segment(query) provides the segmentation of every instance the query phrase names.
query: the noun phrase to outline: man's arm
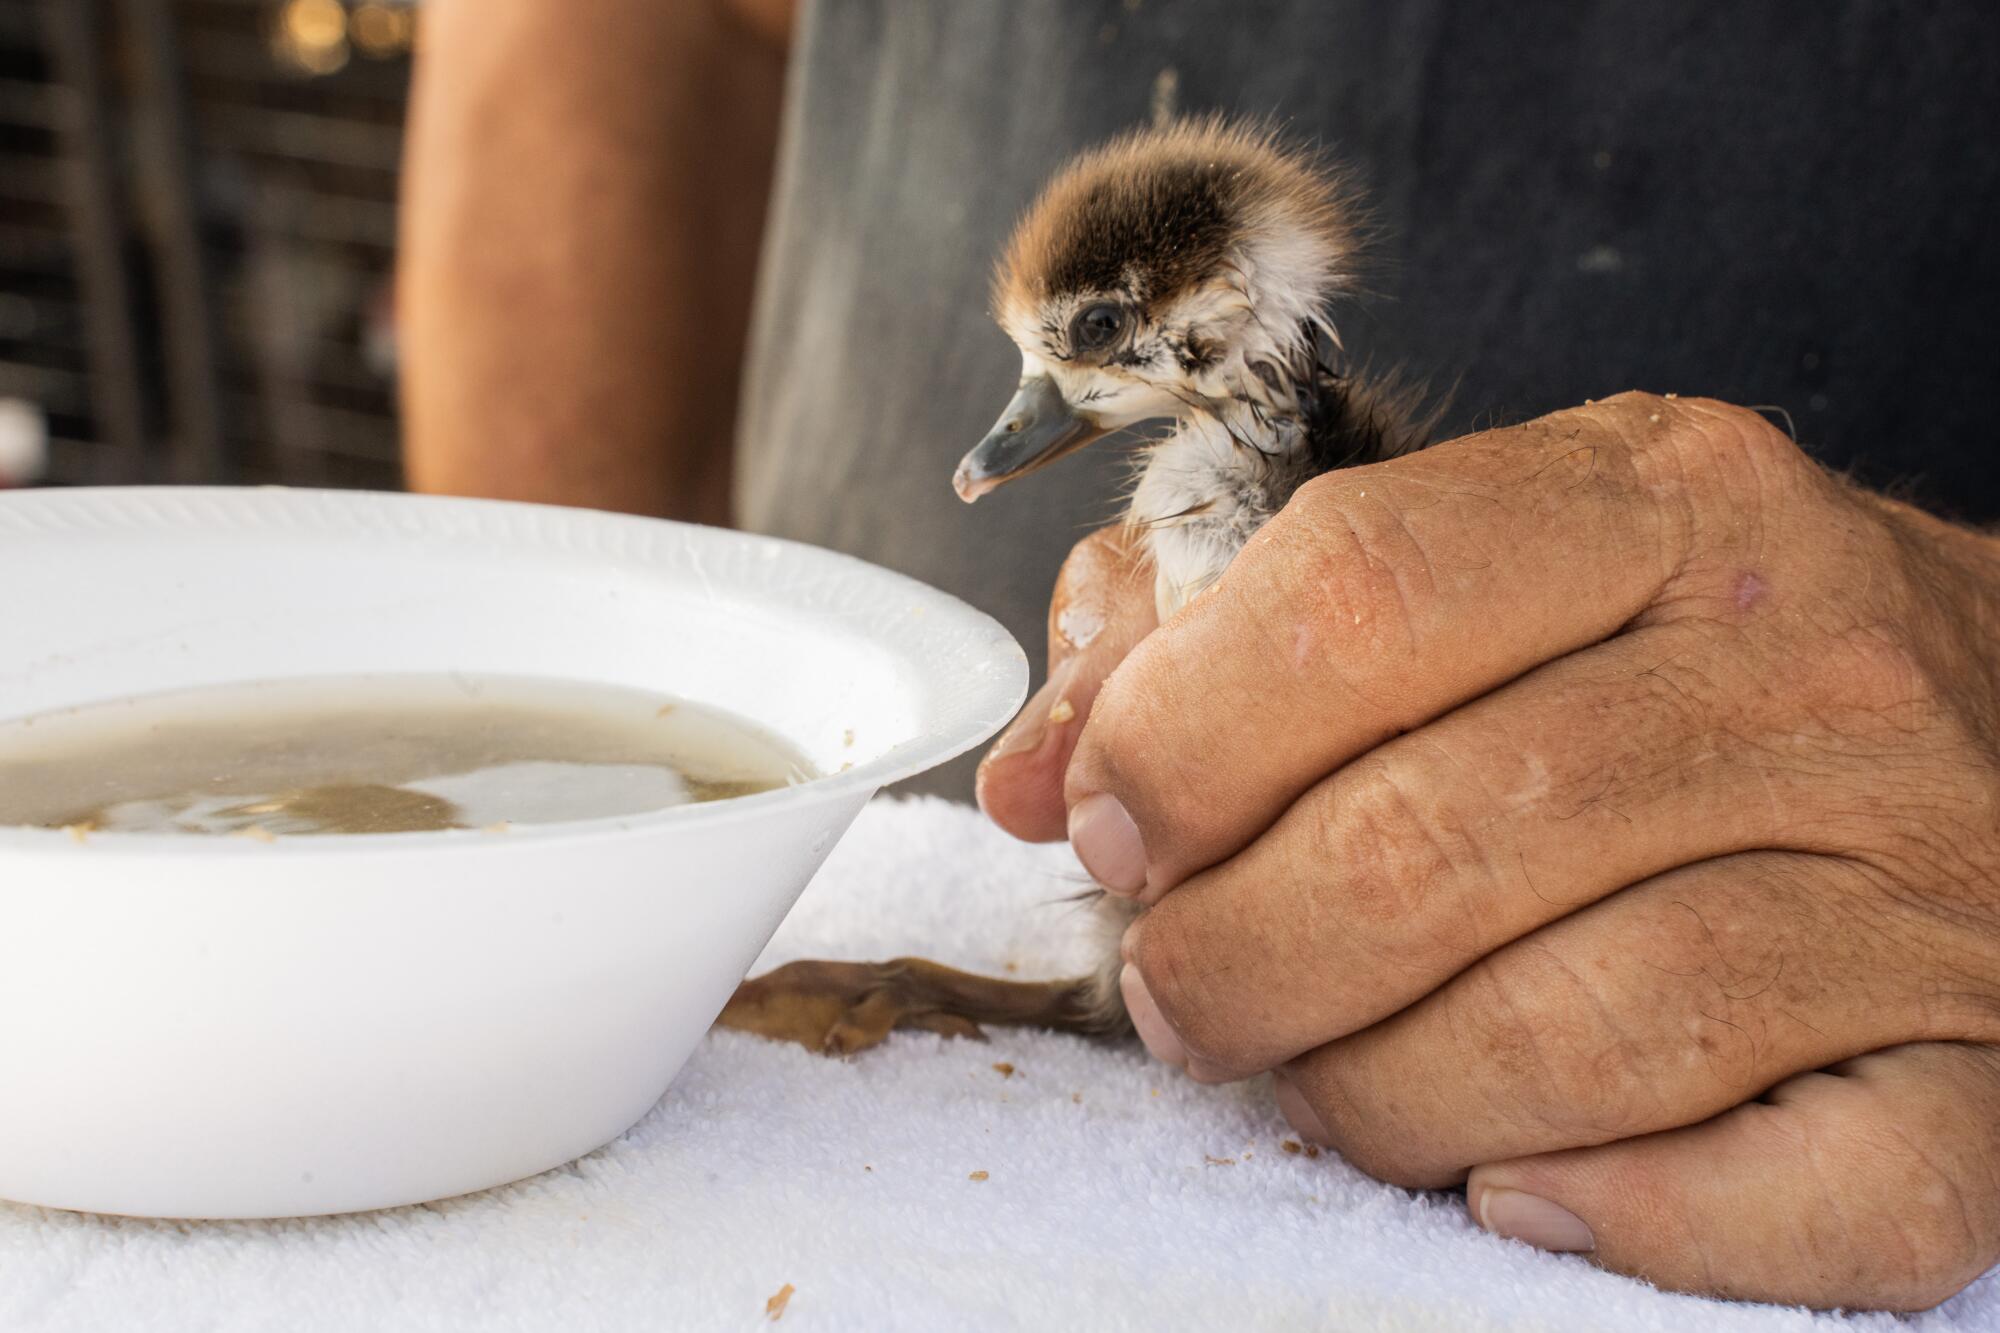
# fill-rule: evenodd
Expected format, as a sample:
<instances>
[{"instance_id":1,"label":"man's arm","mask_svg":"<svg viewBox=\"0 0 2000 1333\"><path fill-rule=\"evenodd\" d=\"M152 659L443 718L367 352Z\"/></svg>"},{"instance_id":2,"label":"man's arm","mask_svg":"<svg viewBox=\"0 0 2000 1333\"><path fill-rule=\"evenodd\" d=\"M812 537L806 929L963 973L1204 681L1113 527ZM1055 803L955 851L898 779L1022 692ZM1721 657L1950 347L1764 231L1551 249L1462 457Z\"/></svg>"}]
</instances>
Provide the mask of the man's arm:
<instances>
[{"instance_id":1,"label":"man's arm","mask_svg":"<svg viewBox=\"0 0 2000 1333\"><path fill-rule=\"evenodd\" d=\"M1375 1177L1413 1189L1460 1185L1484 1228L1681 1290L1818 1307L1928 1308L2000 1262L2000 538L1953 526L1830 476L1756 414L1710 401L1628 394L1312 480L1245 547L1213 589L1147 634L1152 589L1126 548L1094 537L1065 566L1056 602L1096 610L1110 648L1054 641L1061 679L1030 705L981 768L981 803L1007 829L1036 838L1063 828L1102 888L1153 904L1123 935L1121 987L1136 1031L1154 1055L1207 1082L1268 1071L1292 1127Z\"/></svg>"},{"instance_id":2,"label":"man's arm","mask_svg":"<svg viewBox=\"0 0 2000 1333\"><path fill-rule=\"evenodd\" d=\"M722 522L728 519L733 425L754 273L777 136L789 0L564 0L437 0L425 7L423 52L409 126L399 299L405 350L403 406L409 484L416 490L535 500Z\"/></svg>"}]
</instances>

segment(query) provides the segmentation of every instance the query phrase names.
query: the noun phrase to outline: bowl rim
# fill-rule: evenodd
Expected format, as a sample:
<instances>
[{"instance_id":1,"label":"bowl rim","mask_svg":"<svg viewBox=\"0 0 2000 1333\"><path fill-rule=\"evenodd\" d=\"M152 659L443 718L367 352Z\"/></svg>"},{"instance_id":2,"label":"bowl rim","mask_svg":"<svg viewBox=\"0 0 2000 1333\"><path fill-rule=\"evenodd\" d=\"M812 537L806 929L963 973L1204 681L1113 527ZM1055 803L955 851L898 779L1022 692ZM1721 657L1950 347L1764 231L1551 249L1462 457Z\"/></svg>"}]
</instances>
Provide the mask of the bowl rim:
<instances>
[{"instance_id":1,"label":"bowl rim","mask_svg":"<svg viewBox=\"0 0 2000 1333\"><path fill-rule=\"evenodd\" d=\"M173 533L195 523L210 534L218 520L273 533L383 531L430 538L446 536L524 549L541 546L565 558L593 555L626 570L672 570L678 561L706 581L716 576L709 563L720 550L765 561L784 551L821 576L797 587L863 589L861 599L796 604L844 622L936 680L957 669L955 687L931 697L917 735L866 761L804 783L748 796L595 819L511 826L503 833L472 829L259 839L108 831L78 837L66 830L0 824L0 851L188 858L434 855L623 838L683 825L720 825L866 795L963 755L1007 724L1026 697L1029 674L1026 654L1009 630L988 614L917 579L843 553L792 539L668 519L516 501L389 492L279 487L132 486L0 491L0 555L12 543L76 530ZM889 620L881 610L895 604L908 612ZM784 585L769 584L762 591L783 600Z\"/></svg>"}]
</instances>

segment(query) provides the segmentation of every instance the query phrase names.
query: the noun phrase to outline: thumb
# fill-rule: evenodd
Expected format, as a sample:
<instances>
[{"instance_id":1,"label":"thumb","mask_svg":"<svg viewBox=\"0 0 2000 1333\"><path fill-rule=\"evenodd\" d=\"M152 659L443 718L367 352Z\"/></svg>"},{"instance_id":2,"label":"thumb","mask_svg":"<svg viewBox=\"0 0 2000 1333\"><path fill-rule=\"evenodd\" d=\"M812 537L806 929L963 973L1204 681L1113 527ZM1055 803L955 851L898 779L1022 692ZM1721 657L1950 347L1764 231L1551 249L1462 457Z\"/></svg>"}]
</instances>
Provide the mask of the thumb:
<instances>
[{"instance_id":1,"label":"thumb","mask_svg":"<svg viewBox=\"0 0 2000 1333\"><path fill-rule=\"evenodd\" d=\"M1137 533L1121 525L1097 531L1075 545L1058 575L1049 610L1049 677L981 761L976 780L979 806L1003 829L1027 841L1053 841L1066 837L1067 813L1064 798L1064 775L1077 738L1106 677L1157 624L1151 562L1137 544Z\"/></svg>"},{"instance_id":2,"label":"thumb","mask_svg":"<svg viewBox=\"0 0 2000 1333\"><path fill-rule=\"evenodd\" d=\"M1468 1208L1484 1228L1550 1249L1588 1250L1599 1265L1672 1289L1784 1304L1910 1310L1928 1309L1956 1293L2000 1259L2000 1048L1952 1043L1899 1046L1782 1082L1763 1097L1701 1124L1597 1147L1551 1153L1478 1167L1467 1181Z\"/></svg>"}]
</instances>

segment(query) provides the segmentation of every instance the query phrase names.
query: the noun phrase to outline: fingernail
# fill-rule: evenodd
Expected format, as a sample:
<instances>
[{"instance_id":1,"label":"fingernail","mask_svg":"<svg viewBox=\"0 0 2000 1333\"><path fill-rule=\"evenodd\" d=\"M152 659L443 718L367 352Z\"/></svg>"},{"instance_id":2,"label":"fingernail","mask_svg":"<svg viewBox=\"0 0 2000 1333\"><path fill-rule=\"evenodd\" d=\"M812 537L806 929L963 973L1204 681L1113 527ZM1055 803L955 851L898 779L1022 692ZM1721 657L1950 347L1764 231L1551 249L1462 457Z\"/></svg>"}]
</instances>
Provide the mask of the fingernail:
<instances>
[{"instance_id":1,"label":"fingernail","mask_svg":"<svg viewBox=\"0 0 2000 1333\"><path fill-rule=\"evenodd\" d=\"M1087 871L1105 889L1128 897L1140 891L1146 883L1146 855L1139 831L1124 807L1109 793L1098 793L1085 798L1069 811L1068 830L1071 845Z\"/></svg>"},{"instance_id":2,"label":"fingernail","mask_svg":"<svg viewBox=\"0 0 2000 1333\"><path fill-rule=\"evenodd\" d=\"M1543 1250L1555 1252L1588 1252L1595 1248L1594 1235L1583 1221L1565 1209L1545 1199L1515 1189L1489 1188L1480 1197L1477 1214L1480 1225L1493 1234L1522 1241Z\"/></svg>"},{"instance_id":3,"label":"fingernail","mask_svg":"<svg viewBox=\"0 0 2000 1333\"><path fill-rule=\"evenodd\" d=\"M1157 1060L1178 1067L1184 1066L1187 1058L1185 1048L1163 1017L1136 968L1129 963L1121 969L1120 986L1127 1010L1135 1029L1148 1050Z\"/></svg>"},{"instance_id":4,"label":"fingernail","mask_svg":"<svg viewBox=\"0 0 2000 1333\"><path fill-rule=\"evenodd\" d=\"M1274 1090L1276 1103L1287 1123L1304 1139L1320 1146L1330 1146L1331 1138L1319 1117L1295 1083L1282 1072L1274 1073Z\"/></svg>"}]
</instances>

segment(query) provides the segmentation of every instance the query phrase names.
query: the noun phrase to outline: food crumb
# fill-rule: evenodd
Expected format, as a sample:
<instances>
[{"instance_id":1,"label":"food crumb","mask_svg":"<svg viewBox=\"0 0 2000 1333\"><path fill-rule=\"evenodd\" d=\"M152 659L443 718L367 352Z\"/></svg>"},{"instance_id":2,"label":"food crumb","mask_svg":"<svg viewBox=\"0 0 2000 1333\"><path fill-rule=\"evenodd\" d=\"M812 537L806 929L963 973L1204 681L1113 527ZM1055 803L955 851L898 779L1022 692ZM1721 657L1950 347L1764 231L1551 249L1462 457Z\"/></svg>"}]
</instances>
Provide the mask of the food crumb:
<instances>
[{"instance_id":1,"label":"food crumb","mask_svg":"<svg viewBox=\"0 0 2000 1333\"><path fill-rule=\"evenodd\" d=\"M1672 401L1677 399L1679 395L1673 391L1668 393L1664 394L1664 398L1669 401Z\"/></svg>"},{"instance_id":2,"label":"food crumb","mask_svg":"<svg viewBox=\"0 0 2000 1333\"><path fill-rule=\"evenodd\" d=\"M1065 723L1072 720L1076 714L1075 708L1065 696L1059 699L1051 708L1047 720L1051 723L1058 724Z\"/></svg>"},{"instance_id":3,"label":"food crumb","mask_svg":"<svg viewBox=\"0 0 2000 1333\"><path fill-rule=\"evenodd\" d=\"M1153 1088L1150 1093L1152 1097L1157 1098L1161 1096L1161 1090L1157 1088Z\"/></svg>"},{"instance_id":4,"label":"food crumb","mask_svg":"<svg viewBox=\"0 0 2000 1333\"><path fill-rule=\"evenodd\" d=\"M260 825L253 824L235 831L235 835L255 841L265 843L273 843L276 839L272 832Z\"/></svg>"},{"instance_id":5,"label":"food crumb","mask_svg":"<svg viewBox=\"0 0 2000 1333\"><path fill-rule=\"evenodd\" d=\"M843 734L843 745L846 747L852 747L855 742L855 731L851 728L847 728Z\"/></svg>"},{"instance_id":6,"label":"food crumb","mask_svg":"<svg viewBox=\"0 0 2000 1333\"><path fill-rule=\"evenodd\" d=\"M1218 1157L1204 1154L1206 1164L1213 1166L1234 1165L1236 1164L1235 1158L1225 1157Z\"/></svg>"},{"instance_id":7,"label":"food crumb","mask_svg":"<svg viewBox=\"0 0 2000 1333\"><path fill-rule=\"evenodd\" d=\"M989 1173L985 1170L977 1170L970 1173L969 1180L975 1182L986 1182L989 1178Z\"/></svg>"},{"instance_id":8,"label":"food crumb","mask_svg":"<svg viewBox=\"0 0 2000 1333\"><path fill-rule=\"evenodd\" d=\"M1080 1091L1071 1093L1071 1100L1073 1104L1082 1104L1082 1095Z\"/></svg>"},{"instance_id":9,"label":"food crumb","mask_svg":"<svg viewBox=\"0 0 2000 1333\"><path fill-rule=\"evenodd\" d=\"M89 834L95 830L96 826L94 821L87 821L66 825L62 828L76 844L83 844Z\"/></svg>"},{"instance_id":10,"label":"food crumb","mask_svg":"<svg viewBox=\"0 0 2000 1333\"><path fill-rule=\"evenodd\" d=\"M1298 1155L1302 1153L1303 1147L1298 1141L1290 1139L1281 1140L1281 1148L1287 1155Z\"/></svg>"},{"instance_id":11,"label":"food crumb","mask_svg":"<svg viewBox=\"0 0 2000 1333\"><path fill-rule=\"evenodd\" d=\"M484 826L482 831L488 833L505 833L511 830L511 821L502 820Z\"/></svg>"},{"instance_id":12,"label":"food crumb","mask_svg":"<svg viewBox=\"0 0 2000 1333\"><path fill-rule=\"evenodd\" d=\"M1658 423L1661 419L1660 414L1654 413L1649 415L1649 422Z\"/></svg>"},{"instance_id":13,"label":"food crumb","mask_svg":"<svg viewBox=\"0 0 2000 1333\"><path fill-rule=\"evenodd\" d=\"M775 1322L780 1319L786 1311L790 1299L795 1291L795 1287L787 1282L777 1292L767 1299L765 1310L768 1321Z\"/></svg>"},{"instance_id":14,"label":"food crumb","mask_svg":"<svg viewBox=\"0 0 2000 1333\"><path fill-rule=\"evenodd\" d=\"M660 706L656 712L656 718L663 719L669 716L676 710L677 704L670 702ZM790 1287L786 1287L786 1294L789 1295Z\"/></svg>"},{"instance_id":15,"label":"food crumb","mask_svg":"<svg viewBox=\"0 0 2000 1333\"><path fill-rule=\"evenodd\" d=\"M1011 1078L1015 1072L1015 1066L1009 1062L1002 1061L995 1063L990 1067L1004 1078Z\"/></svg>"},{"instance_id":16,"label":"food crumb","mask_svg":"<svg viewBox=\"0 0 2000 1333\"><path fill-rule=\"evenodd\" d=\"M1012 961L1009 961L1004 964L1004 971L1010 974L1018 973L1018 964Z\"/></svg>"},{"instance_id":17,"label":"food crumb","mask_svg":"<svg viewBox=\"0 0 2000 1333\"><path fill-rule=\"evenodd\" d=\"M864 1172L872 1172L872 1165L864 1164Z\"/></svg>"}]
</instances>

